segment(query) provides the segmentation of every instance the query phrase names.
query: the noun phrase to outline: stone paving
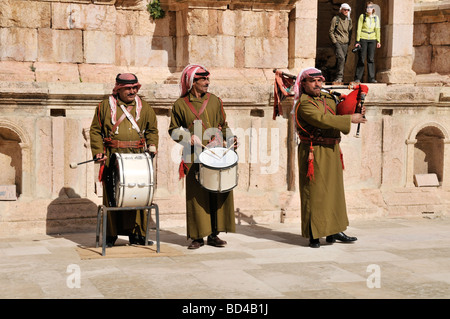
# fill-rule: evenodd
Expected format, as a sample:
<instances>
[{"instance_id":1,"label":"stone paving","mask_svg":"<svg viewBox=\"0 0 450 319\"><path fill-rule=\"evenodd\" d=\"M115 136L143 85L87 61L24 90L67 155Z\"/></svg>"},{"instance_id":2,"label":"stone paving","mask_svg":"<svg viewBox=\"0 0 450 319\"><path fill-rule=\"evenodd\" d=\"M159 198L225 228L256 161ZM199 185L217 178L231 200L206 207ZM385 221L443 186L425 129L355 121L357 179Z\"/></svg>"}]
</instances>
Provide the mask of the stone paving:
<instances>
[{"instance_id":1,"label":"stone paving","mask_svg":"<svg viewBox=\"0 0 450 319\"><path fill-rule=\"evenodd\" d=\"M358 237L358 242L351 244L336 243L331 245L321 239L321 248L313 249L308 247L308 241L300 236L300 224L237 225L237 233L221 234L221 238L229 241L226 248L205 246L197 250L188 250L184 227L161 229L161 247L169 247L178 253L171 256L128 258L112 258L108 256L108 248L104 257L92 259L81 259L77 250L77 246L95 246L95 233L48 235L37 235L15 238L0 238L0 298L66 299L109 298L117 299L134 298L177 299L326 299L330 298L357 299L437 299L450 297L450 219L444 216L426 216L429 218L390 218L352 221L346 233ZM118 244L125 245L125 240L119 239Z\"/></svg>"}]
</instances>

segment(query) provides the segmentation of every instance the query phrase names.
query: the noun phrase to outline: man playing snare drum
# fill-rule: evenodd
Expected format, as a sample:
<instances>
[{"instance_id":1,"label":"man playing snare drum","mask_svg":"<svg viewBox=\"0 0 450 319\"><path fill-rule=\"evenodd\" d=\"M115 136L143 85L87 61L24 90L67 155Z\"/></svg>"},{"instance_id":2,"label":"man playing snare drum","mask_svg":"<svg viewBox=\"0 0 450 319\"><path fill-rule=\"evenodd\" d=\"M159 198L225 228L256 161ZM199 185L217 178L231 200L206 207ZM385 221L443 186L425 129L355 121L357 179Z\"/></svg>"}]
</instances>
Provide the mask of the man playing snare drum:
<instances>
[{"instance_id":1,"label":"man playing snare drum","mask_svg":"<svg viewBox=\"0 0 450 319\"><path fill-rule=\"evenodd\" d=\"M110 161L111 155L115 153L142 153L147 150L155 155L158 144L158 134L156 114L146 101L140 99L137 94L141 86L134 74L125 73L116 75L116 83L111 96L101 102L96 109L90 129L90 141L92 154L101 164L99 178L103 183L103 204L111 208L116 206L112 179L113 165ZM131 244L145 244L146 220L146 214L140 211L118 211L116 212L108 212L108 220L106 242L108 247L113 246L118 235L128 235ZM133 120L127 119L126 112L131 116Z\"/></svg>"},{"instance_id":2,"label":"man playing snare drum","mask_svg":"<svg viewBox=\"0 0 450 319\"><path fill-rule=\"evenodd\" d=\"M223 147L228 146L232 151L236 146L236 140L228 127L222 101L215 95L207 92L209 84L209 71L201 65L189 65L182 71L180 87L181 91L180 98L176 100L172 108L171 121L168 132L175 141L183 145L183 158L180 165L180 177L186 176L186 201L187 223L187 237L193 239L188 249L196 249L204 245L204 239L207 235L207 244L218 247L226 246L226 241L222 240L217 236L220 231L235 232L235 225L233 191L223 192L212 192L203 187L196 179L199 170L198 157L205 148L209 149L215 146Z\"/></svg>"}]
</instances>

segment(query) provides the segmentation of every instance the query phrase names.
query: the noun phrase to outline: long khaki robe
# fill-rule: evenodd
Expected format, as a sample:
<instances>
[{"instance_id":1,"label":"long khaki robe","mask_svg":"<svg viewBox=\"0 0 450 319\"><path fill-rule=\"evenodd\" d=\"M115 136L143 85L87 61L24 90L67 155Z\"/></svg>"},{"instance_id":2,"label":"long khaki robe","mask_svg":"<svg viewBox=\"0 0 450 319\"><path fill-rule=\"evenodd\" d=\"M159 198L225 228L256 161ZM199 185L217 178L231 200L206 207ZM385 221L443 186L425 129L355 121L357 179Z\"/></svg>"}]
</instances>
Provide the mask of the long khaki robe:
<instances>
[{"instance_id":1,"label":"long khaki robe","mask_svg":"<svg viewBox=\"0 0 450 319\"><path fill-rule=\"evenodd\" d=\"M341 159L341 152L339 144L331 145L314 145L314 179L310 181L307 175L310 143L301 142L298 148L299 174L301 207L302 236L308 238L318 238L334 234L345 230L349 223L347 215L343 179L343 169ZM336 111L336 104L332 96L324 92L320 97L312 97L304 93L297 103L295 115L299 124L310 133L316 128L321 130L322 137L339 138L341 133L348 134L351 128L351 115L333 115ZM300 135L308 136L302 129L297 128ZM325 108L324 101L333 112Z\"/></svg>"},{"instance_id":2,"label":"long khaki robe","mask_svg":"<svg viewBox=\"0 0 450 319\"><path fill-rule=\"evenodd\" d=\"M144 149L124 148L105 148L103 142L103 137L108 137L113 127L111 116L111 111L108 99L104 99L97 107L90 128L90 135L91 151L93 156L99 153L105 153L107 157L104 172L106 173L110 169L110 158L113 153L142 153ZM146 215L140 211L122 211L118 212L109 212L107 230L107 236L125 235L138 234L144 236L147 224ZM142 132L144 130L144 137L148 146L153 144L158 148L158 131L156 114L146 101L142 100L142 107L139 118L136 122ZM139 134L133 128L131 123L126 117L120 124L118 128L118 134L114 134L113 140L130 141L136 141L140 140ZM118 98L116 118L117 120L122 116L123 112L119 105L122 104L126 106L134 105L130 113L136 120L136 101L127 104ZM103 204L109 206L108 192L105 183L103 183Z\"/></svg>"},{"instance_id":3,"label":"long khaki robe","mask_svg":"<svg viewBox=\"0 0 450 319\"><path fill-rule=\"evenodd\" d=\"M208 134L205 134L205 129L213 129L221 126L224 140L231 136L226 120L221 100L216 96L211 94L205 110L200 116L201 121L196 124L191 124L197 119L182 97L176 100L172 109L171 120L168 132L175 141L183 144L183 160L188 169L186 176L186 193L187 237L193 239L200 239L213 233L222 231L231 232L235 232L235 224L233 191L222 193L214 193L207 190L196 180L195 176L199 166L197 158L203 149L200 147L191 147L190 142L191 135L195 133L202 141L202 145L207 145L209 141ZM189 92L188 96L191 103L198 113L204 101L208 97L205 93L201 98L197 98Z\"/></svg>"}]
</instances>

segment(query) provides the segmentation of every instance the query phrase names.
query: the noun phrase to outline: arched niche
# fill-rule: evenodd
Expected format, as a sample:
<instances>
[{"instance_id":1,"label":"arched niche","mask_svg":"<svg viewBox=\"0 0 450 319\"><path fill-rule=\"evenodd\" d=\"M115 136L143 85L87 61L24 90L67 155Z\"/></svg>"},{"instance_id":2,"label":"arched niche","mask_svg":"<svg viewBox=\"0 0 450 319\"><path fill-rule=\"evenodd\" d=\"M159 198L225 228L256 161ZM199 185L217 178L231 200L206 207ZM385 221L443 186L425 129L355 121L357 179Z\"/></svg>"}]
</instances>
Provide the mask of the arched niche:
<instances>
[{"instance_id":1,"label":"arched niche","mask_svg":"<svg viewBox=\"0 0 450 319\"><path fill-rule=\"evenodd\" d=\"M7 185L16 185L16 192L18 197L24 194L29 196L31 192L30 178L31 174L31 146L30 139L20 126L10 121L0 119L0 169L2 172L0 179L0 184Z\"/></svg>"},{"instance_id":2,"label":"arched niche","mask_svg":"<svg viewBox=\"0 0 450 319\"><path fill-rule=\"evenodd\" d=\"M425 122L415 127L411 132L407 141L407 175L406 180L407 186L413 187L413 182L414 174L423 174L436 173L438 180L442 186L449 185L448 177L445 171L450 169L450 161L445 154L449 154L450 150L450 137L448 131L444 126L437 122Z\"/></svg>"}]
</instances>

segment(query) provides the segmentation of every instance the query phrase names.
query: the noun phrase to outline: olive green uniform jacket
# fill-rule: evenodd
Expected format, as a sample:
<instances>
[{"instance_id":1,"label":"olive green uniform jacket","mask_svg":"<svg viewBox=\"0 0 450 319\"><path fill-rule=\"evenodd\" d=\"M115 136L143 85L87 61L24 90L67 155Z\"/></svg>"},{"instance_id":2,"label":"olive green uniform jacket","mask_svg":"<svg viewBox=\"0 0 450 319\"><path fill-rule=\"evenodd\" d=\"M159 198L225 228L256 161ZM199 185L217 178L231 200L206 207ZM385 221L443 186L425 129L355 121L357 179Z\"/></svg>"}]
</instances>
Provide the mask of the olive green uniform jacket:
<instances>
[{"instance_id":1,"label":"olive green uniform jacket","mask_svg":"<svg viewBox=\"0 0 450 319\"><path fill-rule=\"evenodd\" d=\"M331 23L329 30L329 36L332 43L334 44L338 43L343 44L349 44L351 39L352 29L352 20L347 17L341 13L340 13L332 18Z\"/></svg>"},{"instance_id":2,"label":"olive green uniform jacket","mask_svg":"<svg viewBox=\"0 0 450 319\"><path fill-rule=\"evenodd\" d=\"M176 99L172 109L171 120L168 132L175 141L183 145L183 161L187 167L186 182L186 203L187 225L187 237L193 239L199 239L212 234L222 231L231 232L235 232L235 224L233 191L222 193L214 193L207 190L196 180L195 175L199 168L198 157L203 148L196 146L191 148L190 141L191 137L195 132L202 142L203 145L207 145L209 141L208 134L205 134L205 128L213 131L221 125L224 140L226 140L231 134L226 121L226 115L223 108L222 101L215 95L208 93L199 98L189 93L188 96L192 105L198 113L208 94L211 94L205 110L200 116L201 121L203 125L199 122L193 124L197 118L186 103L183 98ZM217 214L213 213L217 210Z\"/></svg>"},{"instance_id":3,"label":"olive green uniform jacket","mask_svg":"<svg viewBox=\"0 0 450 319\"><path fill-rule=\"evenodd\" d=\"M124 148L106 148L103 143L103 137L108 137L113 127L111 115L111 109L109 103L109 99L104 99L97 107L90 128L90 139L92 155L94 156L100 153L105 153L107 157L104 171L107 172L110 168L110 158L113 153L142 153L144 149ZM131 211L110 212L108 218L107 236L138 234L145 236L146 226L146 213ZM122 104L126 107L130 105L134 105L130 113L136 121L141 131L144 131L144 137L148 146L153 144L158 148L158 131L156 114L146 101L142 100L142 107L138 121L136 119L136 101L127 104L118 99L116 117L117 121L122 116L123 112L119 105ZM129 120L125 118L118 127L118 134L113 134L113 140L130 141L139 141L140 137ZM103 204L109 207L108 193L103 182Z\"/></svg>"},{"instance_id":4,"label":"olive green uniform jacket","mask_svg":"<svg viewBox=\"0 0 450 319\"><path fill-rule=\"evenodd\" d=\"M341 153L339 144L331 145L313 145L314 163L314 179L310 180L307 176L310 142L301 142L298 148L299 174L302 229L302 236L308 238L318 238L334 234L345 230L349 223L347 215L343 179L343 165L341 161ZM323 92L320 97L312 97L306 94L302 95L297 103L295 115L298 123L309 132L319 129L322 137L333 138L340 138L340 133L349 134L351 127L351 115L336 115L336 104L332 96ZM298 128L299 135L308 136L302 129ZM329 108L325 108L325 103Z\"/></svg>"}]
</instances>

